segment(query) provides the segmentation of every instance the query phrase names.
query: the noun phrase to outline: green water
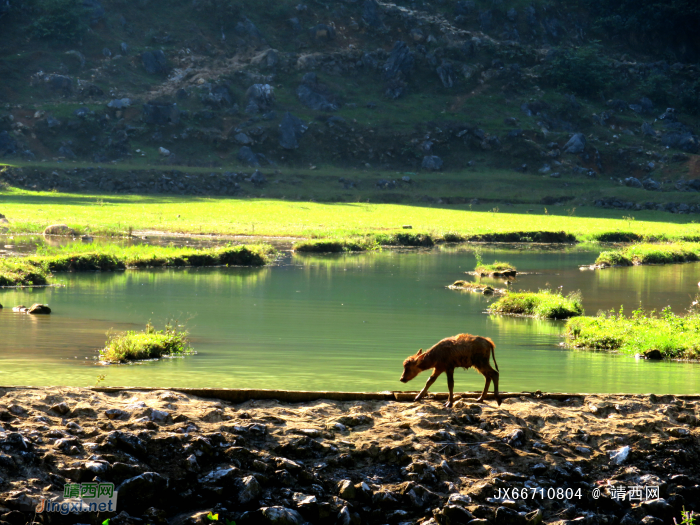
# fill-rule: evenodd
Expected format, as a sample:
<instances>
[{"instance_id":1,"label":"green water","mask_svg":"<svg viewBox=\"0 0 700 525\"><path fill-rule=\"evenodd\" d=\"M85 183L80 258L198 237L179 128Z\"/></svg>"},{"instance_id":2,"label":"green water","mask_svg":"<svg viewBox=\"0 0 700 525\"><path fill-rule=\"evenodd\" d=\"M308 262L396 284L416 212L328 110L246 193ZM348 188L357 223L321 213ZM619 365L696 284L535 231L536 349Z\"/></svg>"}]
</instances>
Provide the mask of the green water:
<instances>
[{"instance_id":1,"label":"green water","mask_svg":"<svg viewBox=\"0 0 700 525\"><path fill-rule=\"evenodd\" d=\"M197 387L367 391L420 389L427 378L427 372L405 386L398 381L403 359L421 348L427 348L443 337L465 332L491 337L497 345L496 356L501 372L501 390L512 391L697 393L700 387L700 366L696 364L640 361L630 357L561 349L563 322L489 316L482 313L491 300L479 295L448 290L444 286L464 276L463 271L474 269L474 254L468 249L443 249L430 252L385 252L331 257L291 256L276 266L258 269L218 268L58 275L65 288L0 289L0 376L0 385L94 385L99 374L106 374L104 386ZM580 271L577 266L593 262L595 253L573 250L567 252L497 251L484 248L483 261L506 260L522 270L538 273L521 276L512 288L535 290L544 286L582 291L587 314L602 309L644 306L650 309L671 305L677 313L684 310L698 291L700 264L691 264L588 271ZM100 367L92 360L105 341L106 330L142 329L149 319L159 327L172 316L187 322L197 356L131 365ZM455 377L457 391L482 389L484 379L474 371L459 370ZM32 316L11 312L12 305L47 302L55 312L49 316ZM446 391L446 379L440 378L432 390Z\"/></svg>"}]
</instances>

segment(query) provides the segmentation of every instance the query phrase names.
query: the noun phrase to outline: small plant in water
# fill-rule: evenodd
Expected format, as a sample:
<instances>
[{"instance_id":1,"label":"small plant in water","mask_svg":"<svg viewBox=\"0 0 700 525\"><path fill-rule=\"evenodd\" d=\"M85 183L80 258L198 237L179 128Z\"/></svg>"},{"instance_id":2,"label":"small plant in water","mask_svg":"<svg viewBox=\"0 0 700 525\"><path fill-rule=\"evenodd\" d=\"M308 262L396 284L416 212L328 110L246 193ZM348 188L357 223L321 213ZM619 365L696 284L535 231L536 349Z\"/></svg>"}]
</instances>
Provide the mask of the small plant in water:
<instances>
[{"instance_id":1,"label":"small plant in water","mask_svg":"<svg viewBox=\"0 0 700 525\"><path fill-rule=\"evenodd\" d=\"M482 250L479 246L474 249L474 254L476 261L476 265L477 267L483 265L482 254Z\"/></svg>"},{"instance_id":2,"label":"small plant in water","mask_svg":"<svg viewBox=\"0 0 700 525\"><path fill-rule=\"evenodd\" d=\"M96 382L94 386L97 387L102 382L106 379L106 375L102 374L100 375L98 375L97 378Z\"/></svg>"},{"instance_id":3,"label":"small plant in water","mask_svg":"<svg viewBox=\"0 0 700 525\"><path fill-rule=\"evenodd\" d=\"M179 330L185 327L178 324L177 319L166 322L164 330L156 330L149 320L144 331L140 332L129 331L116 333L111 331L107 332L107 344L100 352L99 360L111 363L122 363L130 361L159 358L165 356L176 356L190 355L196 353L190 345L188 337L189 333L185 330Z\"/></svg>"}]
</instances>

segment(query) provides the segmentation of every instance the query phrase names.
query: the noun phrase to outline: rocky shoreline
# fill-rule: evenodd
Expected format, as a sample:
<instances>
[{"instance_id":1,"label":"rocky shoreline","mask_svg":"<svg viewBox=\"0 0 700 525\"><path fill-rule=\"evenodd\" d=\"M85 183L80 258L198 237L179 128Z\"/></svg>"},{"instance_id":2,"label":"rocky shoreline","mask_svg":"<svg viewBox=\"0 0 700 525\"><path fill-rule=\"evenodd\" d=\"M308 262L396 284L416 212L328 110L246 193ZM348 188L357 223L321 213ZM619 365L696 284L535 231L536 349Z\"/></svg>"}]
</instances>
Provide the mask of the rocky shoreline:
<instances>
[{"instance_id":1,"label":"rocky shoreline","mask_svg":"<svg viewBox=\"0 0 700 525\"><path fill-rule=\"evenodd\" d=\"M87 389L65 387L25 388L0 387L0 524L55 523L127 524L208 523L215 516L226 524L422 524L527 525L580 523L590 525L672 524L683 511L700 510L700 399L696 396L523 394L506 398L502 405L478 404L467 398L456 401L454 409L445 409L438 396L421 403L366 399L341 401L323 399L301 402L260 399L234 403L171 390ZM118 491L117 512L70 514L35 512L41 500L62 500L66 485L91 482L113 483Z\"/></svg>"}]
</instances>

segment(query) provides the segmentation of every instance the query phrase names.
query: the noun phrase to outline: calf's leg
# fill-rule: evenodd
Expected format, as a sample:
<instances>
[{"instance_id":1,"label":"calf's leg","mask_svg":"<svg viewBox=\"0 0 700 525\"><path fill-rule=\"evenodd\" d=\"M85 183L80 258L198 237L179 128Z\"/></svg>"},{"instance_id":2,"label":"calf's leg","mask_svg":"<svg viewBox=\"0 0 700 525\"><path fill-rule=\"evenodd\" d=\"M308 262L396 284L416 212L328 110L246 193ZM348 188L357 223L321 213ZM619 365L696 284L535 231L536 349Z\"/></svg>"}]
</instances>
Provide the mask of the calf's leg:
<instances>
[{"instance_id":1,"label":"calf's leg","mask_svg":"<svg viewBox=\"0 0 700 525\"><path fill-rule=\"evenodd\" d=\"M427 381L424 387L419 394L415 397L414 401L418 401L424 397L427 392L429 388L436 380L442 372L435 369Z\"/></svg>"},{"instance_id":2,"label":"calf's leg","mask_svg":"<svg viewBox=\"0 0 700 525\"><path fill-rule=\"evenodd\" d=\"M453 406L453 400L454 378L454 369L447 369L446 372L449 392L449 396L448 401L445 405L446 408L449 408Z\"/></svg>"},{"instance_id":3,"label":"calf's leg","mask_svg":"<svg viewBox=\"0 0 700 525\"><path fill-rule=\"evenodd\" d=\"M494 369L489 365L482 368L478 368L478 370L485 378L485 384L484 389L481 395L477 400L479 402L483 402L485 398L489 388L492 379L494 383L494 396L499 406L502 401L498 394L498 388L499 372Z\"/></svg>"}]
</instances>

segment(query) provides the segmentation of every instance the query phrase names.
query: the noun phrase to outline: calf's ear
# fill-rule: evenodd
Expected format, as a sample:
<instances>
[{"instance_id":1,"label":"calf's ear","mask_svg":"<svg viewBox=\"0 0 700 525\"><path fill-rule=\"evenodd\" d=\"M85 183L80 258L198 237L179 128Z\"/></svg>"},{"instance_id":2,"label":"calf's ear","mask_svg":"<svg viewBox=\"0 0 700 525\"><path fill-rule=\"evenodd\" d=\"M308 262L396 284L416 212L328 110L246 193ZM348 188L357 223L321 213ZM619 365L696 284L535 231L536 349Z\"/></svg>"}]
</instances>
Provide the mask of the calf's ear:
<instances>
[{"instance_id":1,"label":"calf's ear","mask_svg":"<svg viewBox=\"0 0 700 525\"><path fill-rule=\"evenodd\" d=\"M423 353L423 349L422 348L418 351L417 355L421 355Z\"/></svg>"}]
</instances>

